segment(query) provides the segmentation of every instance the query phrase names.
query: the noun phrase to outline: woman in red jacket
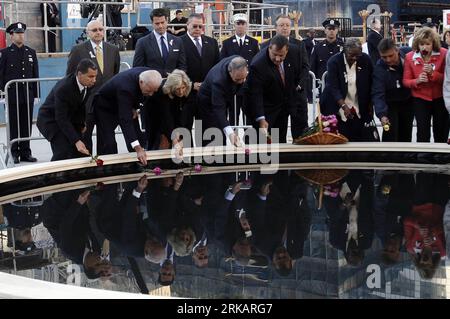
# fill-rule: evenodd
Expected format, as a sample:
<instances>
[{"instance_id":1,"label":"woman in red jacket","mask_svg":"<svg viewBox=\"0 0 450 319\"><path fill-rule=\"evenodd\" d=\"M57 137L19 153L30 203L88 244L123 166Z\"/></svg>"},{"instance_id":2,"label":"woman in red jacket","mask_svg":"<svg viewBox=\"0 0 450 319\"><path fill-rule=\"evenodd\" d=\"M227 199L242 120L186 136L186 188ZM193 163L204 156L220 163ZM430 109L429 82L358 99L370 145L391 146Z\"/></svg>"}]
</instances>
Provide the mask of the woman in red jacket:
<instances>
[{"instance_id":1,"label":"woman in red jacket","mask_svg":"<svg viewBox=\"0 0 450 319\"><path fill-rule=\"evenodd\" d=\"M447 50L441 47L439 36L435 31L430 28L425 27L418 31L414 38L413 47L413 51L407 54L405 60L403 82L405 87L411 88L414 112L417 124L417 142L430 142L430 135L431 119L433 119L433 136L435 142L447 142L449 126L449 116L444 104L443 95L443 82L445 70L445 61Z\"/></svg>"}]
</instances>

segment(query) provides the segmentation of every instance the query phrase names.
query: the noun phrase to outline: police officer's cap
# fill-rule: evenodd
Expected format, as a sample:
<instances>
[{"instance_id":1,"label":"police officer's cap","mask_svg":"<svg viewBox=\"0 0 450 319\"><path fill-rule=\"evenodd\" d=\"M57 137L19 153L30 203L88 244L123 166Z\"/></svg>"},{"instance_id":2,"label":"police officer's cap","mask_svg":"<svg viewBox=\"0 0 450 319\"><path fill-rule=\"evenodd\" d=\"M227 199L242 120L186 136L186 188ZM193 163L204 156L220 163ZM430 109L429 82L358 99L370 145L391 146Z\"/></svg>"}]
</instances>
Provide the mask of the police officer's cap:
<instances>
[{"instance_id":1,"label":"police officer's cap","mask_svg":"<svg viewBox=\"0 0 450 319\"><path fill-rule=\"evenodd\" d=\"M6 30L6 32L10 34L15 33L24 33L26 29L26 24L19 22L18 22L11 24Z\"/></svg>"},{"instance_id":2,"label":"police officer's cap","mask_svg":"<svg viewBox=\"0 0 450 319\"><path fill-rule=\"evenodd\" d=\"M338 28L339 26L340 28L340 22L338 20L332 19L326 19L322 24L324 28L326 28L330 26Z\"/></svg>"}]
</instances>

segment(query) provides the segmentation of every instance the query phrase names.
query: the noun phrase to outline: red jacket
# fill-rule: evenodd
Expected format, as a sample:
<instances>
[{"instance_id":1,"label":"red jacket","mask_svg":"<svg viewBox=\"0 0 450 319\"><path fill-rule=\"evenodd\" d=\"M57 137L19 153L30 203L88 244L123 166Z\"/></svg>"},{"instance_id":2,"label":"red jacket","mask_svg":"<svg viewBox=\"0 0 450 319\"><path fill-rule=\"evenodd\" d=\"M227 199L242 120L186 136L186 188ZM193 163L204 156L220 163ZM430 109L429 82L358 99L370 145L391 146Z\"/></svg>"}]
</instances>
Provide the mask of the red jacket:
<instances>
[{"instance_id":1,"label":"red jacket","mask_svg":"<svg viewBox=\"0 0 450 319\"><path fill-rule=\"evenodd\" d=\"M434 71L431 77L429 77L429 82L417 84L416 80L422 72L424 66L424 62L419 52L409 52L405 57L403 81L403 85L408 88L411 88L412 96L418 98L428 101L431 101L443 97L443 83L445 71L445 62L447 51L445 48L441 48L439 52L433 52L429 63L434 65Z\"/></svg>"}]
</instances>

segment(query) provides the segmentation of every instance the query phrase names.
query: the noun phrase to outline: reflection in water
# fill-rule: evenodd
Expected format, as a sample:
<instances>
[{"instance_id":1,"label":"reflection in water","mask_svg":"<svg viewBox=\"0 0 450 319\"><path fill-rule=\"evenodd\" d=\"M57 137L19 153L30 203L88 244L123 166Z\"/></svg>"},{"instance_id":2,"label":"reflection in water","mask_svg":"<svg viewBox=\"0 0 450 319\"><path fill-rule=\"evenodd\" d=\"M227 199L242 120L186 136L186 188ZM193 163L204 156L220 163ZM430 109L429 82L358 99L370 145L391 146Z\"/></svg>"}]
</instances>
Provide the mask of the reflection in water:
<instances>
[{"instance_id":1,"label":"reflection in water","mask_svg":"<svg viewBox=\"0 0 450 319\"><path fill-rule=\"evenodd\" d=\"M446 298L446 283L445 262L446 252L444 222L449 220L449 180L448 175L422 172L391 172L367 170L318 171L281 171L274 175L244 172L210 175L185 176L181 173L173 177L149 179L145 175L136 181L61 192L43 197L8 204L2 206L3 224L0 268L4 271L17 270L19 274L60 282L109 289L148 293L164 286L170 287L168 294L184 297L279 298L335 297L346 298L371 297L394 298L401 297ZM58 278L42 275L50 271L63 276Z\"/></svg>"}]
</instances>

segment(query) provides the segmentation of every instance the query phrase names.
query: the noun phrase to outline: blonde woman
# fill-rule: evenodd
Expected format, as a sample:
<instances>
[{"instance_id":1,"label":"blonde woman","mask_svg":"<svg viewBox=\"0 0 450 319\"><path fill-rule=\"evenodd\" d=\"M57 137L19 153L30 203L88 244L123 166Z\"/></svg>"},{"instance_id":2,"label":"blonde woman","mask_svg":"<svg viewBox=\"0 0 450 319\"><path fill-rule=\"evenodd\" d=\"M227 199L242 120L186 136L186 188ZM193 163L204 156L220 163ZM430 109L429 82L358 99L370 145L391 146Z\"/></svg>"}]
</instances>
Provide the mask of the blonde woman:
<instances>
[{"instance_id":1,"label":"blonde woman","mask_svg":"<svg viewBox=\"0 0 450 319\"><path fill-rule=\"evenodd\" d=\"M153 127L158 127L158 132L157 136L158 142L154 148L167 149L181 141L183 136L177 135L172 138L172 132L177 128L187 128L187 122L189 115L188 110L185 106L187 99L191 90L192 85L191 81L185 72L181 70L176 69L171 73L169 73L160 90L151 100L151 109ZM150 138L149 143L155 145Z\"/></svg>"},{"instance_id":2,"label":"blonde woman","mask_svg":"<svg viewBox=\"0 0 450 319\"><path fill-rule=\"evenodd\" d=\"M417 142L430 142L430 136L431 122L433 122L433 132L434 142L443 143L447 141L449 126L449 120L448 113L444 105L443 92L443 85L447 50L441 47L439 35L431 28L426 27L419 30L416 35L412 47L414 50L406 55L404 66L403 85L412 90L414 114L417 122Z\"/></svg>"}]
</instances>

